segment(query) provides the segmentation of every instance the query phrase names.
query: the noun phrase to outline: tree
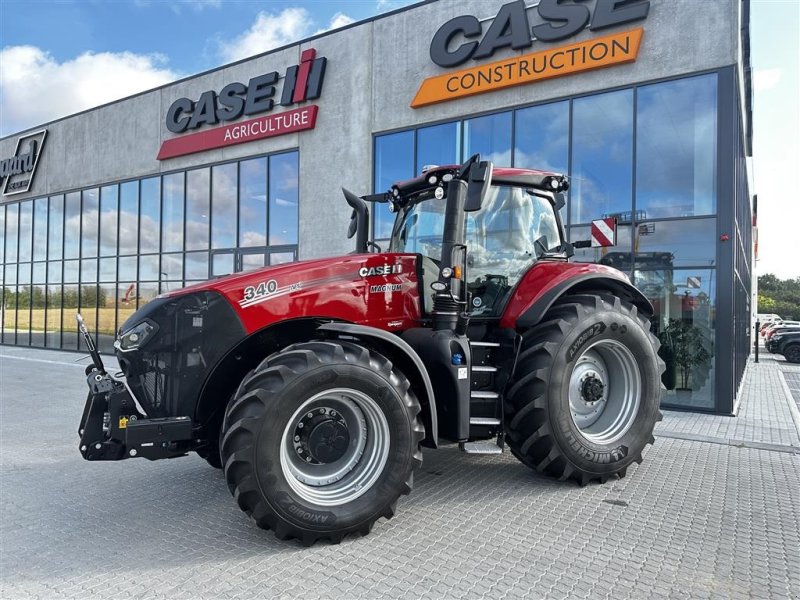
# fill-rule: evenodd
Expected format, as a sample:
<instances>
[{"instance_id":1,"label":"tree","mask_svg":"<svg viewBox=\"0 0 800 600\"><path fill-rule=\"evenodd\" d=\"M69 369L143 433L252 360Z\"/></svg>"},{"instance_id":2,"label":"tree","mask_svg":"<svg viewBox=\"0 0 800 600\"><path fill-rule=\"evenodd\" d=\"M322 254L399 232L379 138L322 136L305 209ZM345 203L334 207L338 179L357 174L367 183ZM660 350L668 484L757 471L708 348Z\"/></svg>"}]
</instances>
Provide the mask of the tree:
<instances>
[{"instance_id":1,"label":"tree","mask_svg":"<svg viewBox=\"0 0 800 600\"><path fill-rule=\"evenodd\" d=\"M773 275L768 273L759 277L758 282L759 291L758 300L758 313L774 313L780 315L783 319L800 320L800 277L782 280Z\"/></svg>"}]
</instances>

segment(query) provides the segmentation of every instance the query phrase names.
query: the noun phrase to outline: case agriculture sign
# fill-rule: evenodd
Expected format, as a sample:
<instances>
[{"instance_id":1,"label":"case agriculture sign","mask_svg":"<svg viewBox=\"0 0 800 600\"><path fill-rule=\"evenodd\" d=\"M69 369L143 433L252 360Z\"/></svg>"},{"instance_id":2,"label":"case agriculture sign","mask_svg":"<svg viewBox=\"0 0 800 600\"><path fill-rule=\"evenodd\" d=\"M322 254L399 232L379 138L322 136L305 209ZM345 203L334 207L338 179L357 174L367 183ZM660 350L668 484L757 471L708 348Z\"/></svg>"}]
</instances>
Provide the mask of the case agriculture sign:
<instances>
[{"instance_id":1,"label":"case agriculture sign","mask_svg":"<svg viewBox=\"0 0 800 600\"><path fill-rule=\"evenodd\" d=\"M2 192L5 196L28 192L31 188L48 130L44 129L18 137L14 155L0 160L0 182L2 182Z\"/></svg>"},{"instance_id":2,"label":"case agriculture sign","mask_svg":"<svg viewBox=\"0 0 800 600\"><path fill-rule=\"evenodd\" d=\"M585 4L563 0L541 0L535 8L543 23L530 27L527 8L522 0L503 5L484 34L481 22L477 17L466 15L452 19L440 27L431 42L430 55L433 62L442 67L453 67L469 61L489 58L498 50L508 48L519 50L530 48L535 41L550 42L571 37L587 27L594 31L647 18L650 2L641 0L596 0L593 13ZM427 78L422 83L411 104L415 108L500 89L635 61L644 30L638 28L569 45L546 49Z\"/></svg>"},{"instance_id":3,"label":"case agriculture sign","mask_svg":"<svg viewBox=\"0 0 800 600\"><path fill-rule=\"evenodd\" d=\"M217 92L213 90L203 92L197 102L187 98L180 98L171 104L166 116L166 128L180 136L164 140L157 157L160 160L315 128L318 106L313 104L274 114L270 114L220 127L201 129L204 125L213 125L223 122L234 121L243 116L255 115L272 111L275 106L276 85L281 78L276 70L250 79L248 84L237 82L230 83ZM321 94L327 59L323 57L317 58L314 48L302 51L300 64L289 67L284 77L279 106L289 106L318 98ZM195 129L201 130L194 133L183 133Z\"/></svg>"}]
</instances>

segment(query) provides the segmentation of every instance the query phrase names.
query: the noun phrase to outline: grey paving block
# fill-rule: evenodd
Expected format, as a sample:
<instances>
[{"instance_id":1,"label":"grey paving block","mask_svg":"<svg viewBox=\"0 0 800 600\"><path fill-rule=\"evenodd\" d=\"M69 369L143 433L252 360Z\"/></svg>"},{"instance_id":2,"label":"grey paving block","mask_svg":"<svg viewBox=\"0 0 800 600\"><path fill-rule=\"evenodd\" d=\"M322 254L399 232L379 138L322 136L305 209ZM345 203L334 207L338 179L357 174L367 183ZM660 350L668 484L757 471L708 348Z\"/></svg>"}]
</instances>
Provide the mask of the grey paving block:
<instances>
[{"instance_id":1,"label":"grey paving block","mask_svg":"<svg viewBox=\"0 0 800 600\"><path fill-rule=\"evenodd\" d=\"M257 529L236 506L218 472L196 456L152 463L142 460L103 464L83 462L78 453L75 429L85 395L81 368L73 363L77 355L1 347L0 362L0 598L328 598L610 598L785 598L800 591L800 488L800 455L784 451L798 440L778 374L787 365L773 361L748 366L745 392L737 419L669 412L665 432L625 479L582 488L536 475L509 455L478 457L463 455L453 446L426 452L413 494L400 502L396 518L378 523L369 537L350 539L338 546L320 544L307 549ZM696 437L707 436L727 443L710 443ZM729 444L730 440L748 442L742 448Z\"/></svg>"}]
</instances>

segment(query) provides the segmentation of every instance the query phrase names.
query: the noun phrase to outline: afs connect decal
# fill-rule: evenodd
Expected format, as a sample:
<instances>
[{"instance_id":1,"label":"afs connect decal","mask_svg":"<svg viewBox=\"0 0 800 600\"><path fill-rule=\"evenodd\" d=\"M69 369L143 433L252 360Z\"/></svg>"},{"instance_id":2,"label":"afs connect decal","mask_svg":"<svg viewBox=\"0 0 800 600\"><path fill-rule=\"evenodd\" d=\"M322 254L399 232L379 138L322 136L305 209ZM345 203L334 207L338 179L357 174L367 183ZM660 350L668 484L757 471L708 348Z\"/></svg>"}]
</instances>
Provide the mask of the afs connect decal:
<instances>
[{"instance_id":1,"label":"afs connect decal","mask_svg":"<svg viewBox=\"0 0 800 600\"><path fill-rule=\"evenodd\" d=\"M243 289L243 299L239 301L240 307L246 308L265 301L272 298L285 295L303 288L300 282L287 285L280 288L276 280L272 279L260 283L256 286L248 286Z\"/></svg>"}]
</instances>

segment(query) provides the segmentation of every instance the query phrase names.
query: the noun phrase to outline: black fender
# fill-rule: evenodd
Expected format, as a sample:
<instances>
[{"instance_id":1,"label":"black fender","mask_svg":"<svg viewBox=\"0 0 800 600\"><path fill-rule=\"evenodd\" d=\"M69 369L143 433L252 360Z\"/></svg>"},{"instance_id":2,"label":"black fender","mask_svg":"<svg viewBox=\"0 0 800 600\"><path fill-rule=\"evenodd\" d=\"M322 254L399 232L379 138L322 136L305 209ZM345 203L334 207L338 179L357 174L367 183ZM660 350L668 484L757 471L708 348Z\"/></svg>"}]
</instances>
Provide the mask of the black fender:
<instances>
[{"instance_id":1,"label":"black fender","mask_svg":"<svg viewBox=\"0 0 800 600\"><path fill-rule=\"evenodd\" d=\"M650 318L654 313L653 306L647 297L628 281L597 273L588 273L568 280L559 284L548 290L532 305L521 314L516 323L517 328L525 329L538 324L550 308L560 297L573 294L586 293L608 292L625 300L637 307L638 311Z\"/></svg>"},{"instance_id":2,"label":"black fender","mask_svg":"<svg viewBox=\"0 0 800 600\"><path fill-rule=\"evenodd\" d=\"M422 408L422 420L425 427L425 437L422 442L425 447L438 448L438 423L435 398L431 381L426 368L420 357L410 345L398 336L383 330L372 327L354 324L338 322L322 324L317 331L329 336L336 337L349 336L364 340L394 363L410 381L413 389L419 400Z\"/></svg>"}]
</instances>

